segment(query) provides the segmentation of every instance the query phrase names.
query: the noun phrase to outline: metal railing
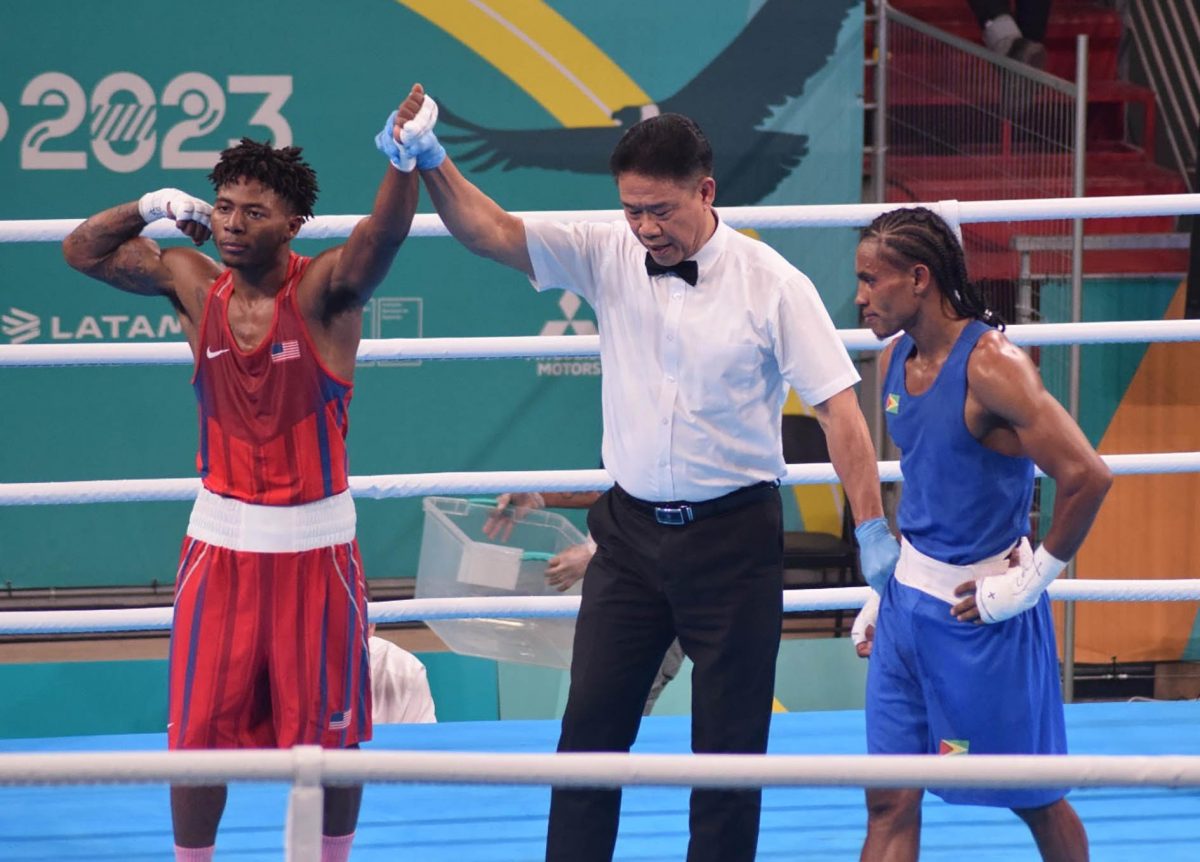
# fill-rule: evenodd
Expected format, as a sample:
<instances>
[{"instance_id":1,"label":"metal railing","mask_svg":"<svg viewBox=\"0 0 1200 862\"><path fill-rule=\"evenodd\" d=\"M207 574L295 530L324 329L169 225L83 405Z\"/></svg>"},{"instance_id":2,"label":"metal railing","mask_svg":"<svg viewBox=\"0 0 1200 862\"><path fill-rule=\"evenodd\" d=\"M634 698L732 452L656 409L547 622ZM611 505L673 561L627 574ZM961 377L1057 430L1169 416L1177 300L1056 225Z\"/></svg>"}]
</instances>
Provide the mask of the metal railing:
<instances>
[{"instance_id":1,"label":"metal railing","mask_svg":"<svg viewBox=\"0 0 1200 862\"><path fill-rule=\"evenodd\" d=\"M1054 275L1037 271L1034 265L1034 255L1046 251L1068 252L1074 240L1055 237L1015 235L1012 240L1012 246L1020 256L1015 322L1019 324L1033 322L1033 297L1039 283ZM1188 250L1191 244L1190 235L1185 233L1166 234L1103 234L1084 236L1083 251L1137 251ZM1085 278L1135 278L1142 279L1152 274L1142 273L1133 276L1126 274L1094 272L1085 274ZM1186 277L1186 272L1181 269L1152 273L1157 276Z\"/></svg>"},{"instance_id":2,"label":"metal railing","mask_svg":"<svg viewBox=\"0 0 1200 862\"><path fill-rule=\"evenodd\" d=\"M1084 95L1076 84L1048 75L945 32L881 3L884 15L875 79L883 98L876 100L876 164L884 163L874 193L887 202L905 203L951 197L963 200L1076 196L1082 194L1082 136L1077 116ZM1014 226L997 223L965 227L961 234L973 278L980 281L993 306L1007 319L1014 319L1019 258L1011 244ZM1058 281L1046 280L1052 289L1067 289L1076 266L1070 250L1051 249L1041 253L1036 265L1038 272L1060 274ZM1054 220L1020 227L1024 236L1069 237L1073 231L1072 221ZM1034 296L1034 320L1038 304Z\"/></svg>"},{"instance_id":3,"label":"metal railing","mask_svg":"<svg viewBox=\"0 0 1200 862\"><path fill-rule=\"evenodd\" d=\"M1135 54L1135 59L1142 67L1163 119L1166 141L1176 166L1189 191L1195 191L1194 171L1197 165L1197 124L1200 120L1200 9L1190 0L1133 0L1123 4L1124 18Z\"/></svg>"}]
</instances>

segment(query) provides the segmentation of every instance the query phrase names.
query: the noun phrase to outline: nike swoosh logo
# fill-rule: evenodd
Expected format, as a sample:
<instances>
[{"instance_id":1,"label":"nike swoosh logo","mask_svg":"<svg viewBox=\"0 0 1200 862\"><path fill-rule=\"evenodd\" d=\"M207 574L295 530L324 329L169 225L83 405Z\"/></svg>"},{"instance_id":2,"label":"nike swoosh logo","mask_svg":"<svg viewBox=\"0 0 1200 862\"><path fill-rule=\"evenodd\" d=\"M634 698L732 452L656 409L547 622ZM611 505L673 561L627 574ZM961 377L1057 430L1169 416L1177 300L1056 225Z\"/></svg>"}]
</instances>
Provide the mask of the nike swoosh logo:
<instances>
[{"instance_id":1,"label":"nike swoosh logo","mask_svg":"<svg viewBox=\"0 0 1200 862\"><path fill-rule=\"evenodd\" d=\"M215 351L210 348L206 348L206 354L207 358L212 359L218 357L223 354L229 352L230 348L227 348Z\"/></svg>"}]
</instances>

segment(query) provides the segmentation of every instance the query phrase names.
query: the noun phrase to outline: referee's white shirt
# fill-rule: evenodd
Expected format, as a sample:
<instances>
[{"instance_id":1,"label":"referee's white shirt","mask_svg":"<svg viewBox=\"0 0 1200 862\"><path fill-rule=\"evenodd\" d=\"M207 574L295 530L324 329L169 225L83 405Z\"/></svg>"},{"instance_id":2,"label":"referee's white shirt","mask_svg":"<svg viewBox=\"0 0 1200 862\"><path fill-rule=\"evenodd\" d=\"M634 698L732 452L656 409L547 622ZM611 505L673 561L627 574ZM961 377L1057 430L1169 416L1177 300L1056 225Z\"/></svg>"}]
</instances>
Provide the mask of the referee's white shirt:
<instances>
[{"instance_id":1,"label":"referee's white shirt","mask_svg":"<svg viewBox=\"0 0 1200 862\"><path fill-rule=\"evenodd\" d=\"M812 282L766 244L740 234L720 221L711 239L694 256L700 276L694 288L676 276L647 276L644 263L646 251L625 222L566 224L528 219L525 224L535 289L566 289L586 299L597 314L602 365L603 463L616 482L635 497L651 501L704 501L756 482L781 478L785 472L780 433L786 381L808 404L818 404L858 382L859 377Z\"/></svg>"}]
</instances>

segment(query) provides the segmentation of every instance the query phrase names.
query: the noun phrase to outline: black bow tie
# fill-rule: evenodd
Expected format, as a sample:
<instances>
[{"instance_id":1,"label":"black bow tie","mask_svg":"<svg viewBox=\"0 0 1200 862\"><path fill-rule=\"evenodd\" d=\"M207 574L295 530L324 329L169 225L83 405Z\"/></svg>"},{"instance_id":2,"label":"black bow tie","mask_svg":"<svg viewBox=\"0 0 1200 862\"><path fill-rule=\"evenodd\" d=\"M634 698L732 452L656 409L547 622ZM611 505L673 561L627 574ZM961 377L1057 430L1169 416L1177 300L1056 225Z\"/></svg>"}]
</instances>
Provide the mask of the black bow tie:
<instances>
[{"instance_id":1,"label":"black bow tie","mask_svg":"<svg viewBox=\"0 0 1200 862\"><path fill-rule=\"evenodd\" d=\"M690 285L695 286L698 278L698 263L694 260L685 260L673 265L668 266L660 265L654 260L648 251L645 258L646 271L649 276L666 275L674 275L684 280Z\"/></svg>"}]
</instances>

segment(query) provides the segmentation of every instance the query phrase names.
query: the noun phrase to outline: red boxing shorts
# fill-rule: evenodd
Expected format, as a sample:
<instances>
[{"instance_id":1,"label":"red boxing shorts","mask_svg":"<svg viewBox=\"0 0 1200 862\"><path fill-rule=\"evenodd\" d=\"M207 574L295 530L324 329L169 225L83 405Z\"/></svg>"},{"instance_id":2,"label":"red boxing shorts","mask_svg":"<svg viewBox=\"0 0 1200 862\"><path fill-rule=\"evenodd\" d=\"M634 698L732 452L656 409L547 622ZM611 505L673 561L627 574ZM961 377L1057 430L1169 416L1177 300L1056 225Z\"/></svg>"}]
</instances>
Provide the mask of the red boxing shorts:
<instances>
[{"instance_id":1,"label":"red boxing shorts","mask_svg":"<svg viewBox=\"0 0 1200 862\"><path fill-rule=\"evenodd\" d=\"M212 530L196 529L199 502L182 549L177 582L170 652L168 739L170 749L233 748L287 748L304 743L339 749L369 740L372 732L365 580L359 550L353 538L326 547L267 552L222 546L248 544L235 537L216 545L195 536L198 532L213 539ZM223 506L237 502L218 498Z\"/></svg>"}]
</instances>

